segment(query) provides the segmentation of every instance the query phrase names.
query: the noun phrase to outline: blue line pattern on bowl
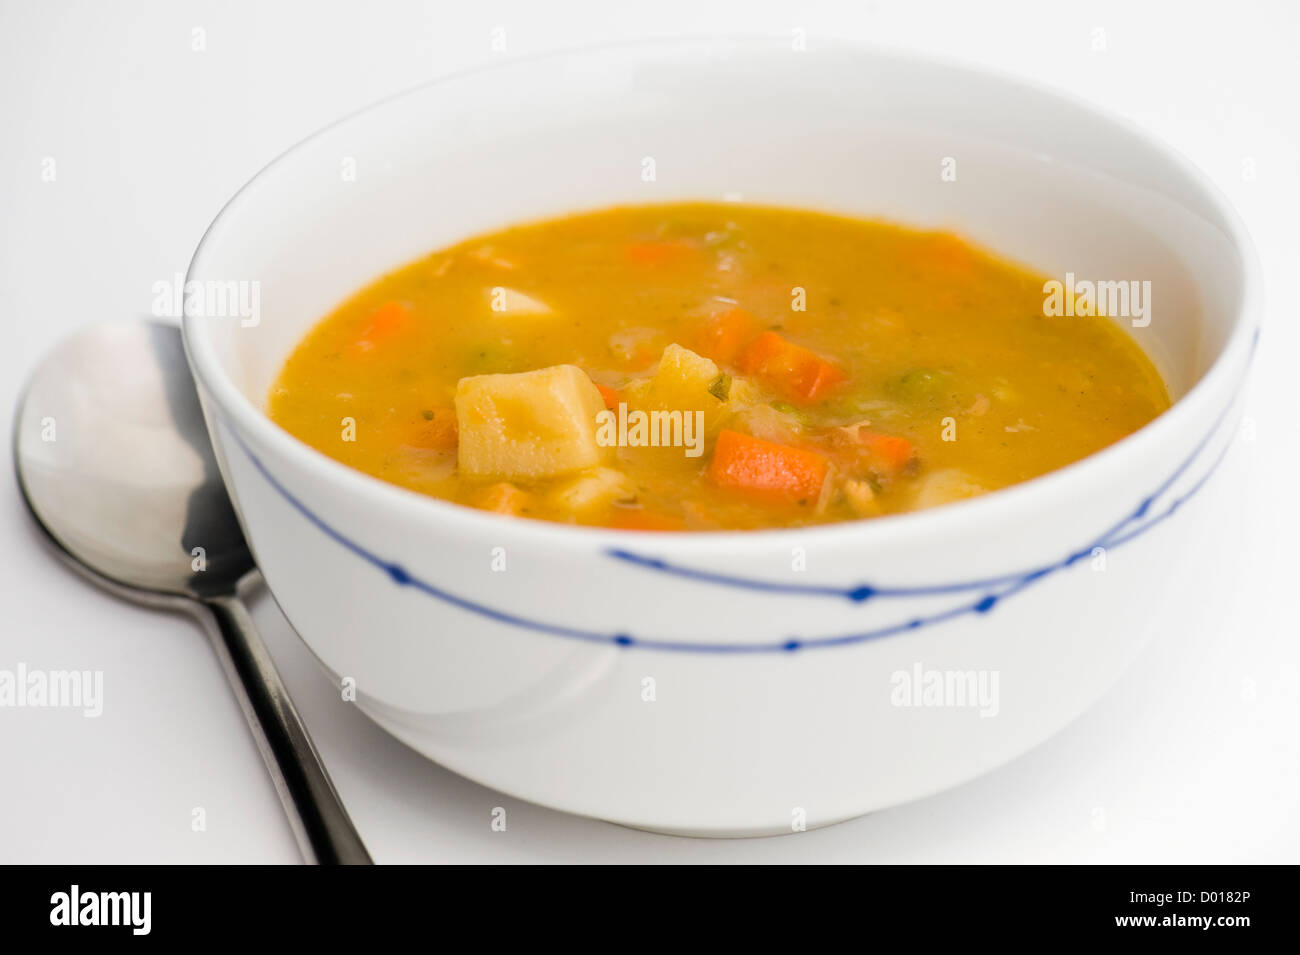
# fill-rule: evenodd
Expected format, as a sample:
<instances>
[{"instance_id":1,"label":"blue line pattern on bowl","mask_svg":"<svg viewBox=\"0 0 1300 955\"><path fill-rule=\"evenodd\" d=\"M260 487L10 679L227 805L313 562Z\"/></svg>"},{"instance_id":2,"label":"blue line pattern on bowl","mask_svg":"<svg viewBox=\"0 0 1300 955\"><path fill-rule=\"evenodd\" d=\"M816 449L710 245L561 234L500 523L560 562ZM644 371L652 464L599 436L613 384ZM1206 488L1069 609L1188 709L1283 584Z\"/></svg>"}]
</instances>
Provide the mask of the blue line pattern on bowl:
<instances>
[{"instance_id":1,"label":"blue line pattern on bowl","mask_svg":"<svg viewBox=\"0 0 1300 955\"><path fill-rule=\"evenodd\" d=\"M859 644L933 626L968 614L987 614L1003 600L1093 554L1097 548L1112 549L1132 541L1169 518L1204 486L1233 444L1229 440L1199 479L1155 516L1149 516L1151 510L1202 453L1237 402L1240 381L1226 405L1193 451L1154 491L1144 496L1133 511L1090 543L1072 551L1061 560L1018 573L946 584L894 587L863 584L851 587L801 585L736 577L676 565L621 549L608 550L606 556L655 572L686 578L700 583L768 593L845 599L860 604L879 598L928 596L980 591L978 599L866 631L819 637L791 636L782 640L762 642L710 643L657 638L589 630L520 616L456 595L414 575L398 563L386 560L341 532L317 515L276 479L233 429L227 428L252 464L283 499L328 537L389 576L396 585L409 587L454 607L503 624L553 636L620 647L673 652L714 654L779 653ZM1256 328L1251 347L1251 358L1260 334Z\"/></svg>"}]
</instances>

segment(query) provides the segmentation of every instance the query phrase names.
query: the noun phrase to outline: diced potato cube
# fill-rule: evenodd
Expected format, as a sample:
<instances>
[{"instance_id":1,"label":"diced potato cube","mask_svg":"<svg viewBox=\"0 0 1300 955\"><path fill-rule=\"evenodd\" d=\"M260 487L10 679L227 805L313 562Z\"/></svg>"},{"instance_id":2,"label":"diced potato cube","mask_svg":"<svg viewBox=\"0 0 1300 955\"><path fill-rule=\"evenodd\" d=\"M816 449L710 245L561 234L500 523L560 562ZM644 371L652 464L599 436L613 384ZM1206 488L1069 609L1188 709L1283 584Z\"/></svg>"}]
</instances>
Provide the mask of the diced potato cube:
<instances>
[{"instance_id":1,"label":"diced potato cube","mask_svg":"<svg viewBox=\"0 0 1300 955\"><path fill-rule=\"evenodd\" d=\"M957 469L944 469L927 474L921 478L914 499L914 506L918 508L932 507L972 497L985 493L986 489L972 480L967 474Z\"/></svg>"},{"instance_id":2,"label":"diced potato cube","mask_svg":"<svg viewBox=\"0 0 1300 955\"><path fill-rule=\"evenodd\" d=\"M757 391L749 382L726 375L713 361L677 344L670 344L664 349L657 371L649 381L628 390L629 403L640 409L690 412L703 411L704 431L709 436L715 435L730 415L750 401L757 400Z\"/></svg>"},{"instance_id":3,"label":"diced potato cube","mask_svg":"<svg viewBox=\"0 0 1300 955\"><path fill-rule=\"evenodd\" d=\"M573 477L554 491L556 502L570 513L579 516L608 506L617 500L631 500L636 496L636 485L627 475L611 468L603 467L590 472Z\"/></svg>"},{"instance_id":4,"label":"diced potato cube","mask_svg":"<svg viewBox=\"0 0 1300 955\"><path fill-rule=\"evenodd\" d=\"M715 395L711 395L707 388L723 373L720 368L705 357L677 344L668 344L659 360L659 369L650 380L643 399L648 406L671 410L707 407L706 399L717 405L722 403Z\"/></svg>"},{"instance_id":5,"label":"diced potato cube","mask_svg":"<svg viewBox=\"0 0 1300 955\"><path fill-rule=\"evenodd\" d=\"M559 365L534 371L512 374L491 374L460 379L455 399L459 437L458 456L459 470L464 476L515 479L546 478L598 465L608 453L596 442L597 415L606 409L600 393L585 373L574 365Z\"/></svg>"}]
</instances>

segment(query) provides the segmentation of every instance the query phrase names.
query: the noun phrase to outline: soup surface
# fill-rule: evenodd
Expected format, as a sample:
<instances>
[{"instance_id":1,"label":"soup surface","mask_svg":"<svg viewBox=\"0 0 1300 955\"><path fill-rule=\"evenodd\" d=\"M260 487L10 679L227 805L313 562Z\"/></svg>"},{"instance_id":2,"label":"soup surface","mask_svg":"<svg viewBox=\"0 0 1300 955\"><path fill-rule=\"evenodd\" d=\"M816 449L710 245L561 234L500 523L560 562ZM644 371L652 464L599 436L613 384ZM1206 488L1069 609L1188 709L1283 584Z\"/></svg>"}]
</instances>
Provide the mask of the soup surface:
<instances>
[{"instance_id":1,"label":"soup surface","mask_svg":"<svg viewBox=\"0 0 1300 955\"><path fill-rule=\"evenodd\" d=\"M810 212L732 204L691 203L617 208L521 226L466 241L383 276L324 318L293 352L270 391L270 417L309 445L354 468L426 494L505 514L574 523L649 530L751 529L835 522L930 507L1021 482L1089 455L1141 427L1169 406L1167 389L1151 362L1123 329L1105 317L1045 316L1044 277L997 259L951 235Z\"/></svg>"}]
</instances>

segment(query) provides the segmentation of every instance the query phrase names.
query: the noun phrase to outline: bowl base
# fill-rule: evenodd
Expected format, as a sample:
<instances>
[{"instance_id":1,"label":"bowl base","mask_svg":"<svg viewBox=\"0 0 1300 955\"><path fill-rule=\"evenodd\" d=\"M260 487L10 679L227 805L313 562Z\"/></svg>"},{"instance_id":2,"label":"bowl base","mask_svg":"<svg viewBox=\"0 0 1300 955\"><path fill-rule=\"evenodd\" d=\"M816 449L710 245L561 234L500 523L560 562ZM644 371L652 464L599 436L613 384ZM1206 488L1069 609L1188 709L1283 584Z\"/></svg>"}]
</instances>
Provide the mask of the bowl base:
<instances>
[{"instance_id":1,"label":"bowl base","mask_svg":"<svg viewBox=\"0 0 1300 955\"><path fill-rule=\"evenodd\" d=\"M636 831L671 837L702 839L737 839L777 837L825 828L870 814L870 812L855 813L824 820L809 820L805 829L793 829L788 826L763 826L731 828L657 826L649 824L636 824L595 814L573 811L561 806L528 798L466 773L438 758L428 738L412 721L398 717L390 708L358 694L356 705L365 715L382 729L419 754L446 769L485 787L554 811L596 820Z\"/></svg>"}]
</instances>

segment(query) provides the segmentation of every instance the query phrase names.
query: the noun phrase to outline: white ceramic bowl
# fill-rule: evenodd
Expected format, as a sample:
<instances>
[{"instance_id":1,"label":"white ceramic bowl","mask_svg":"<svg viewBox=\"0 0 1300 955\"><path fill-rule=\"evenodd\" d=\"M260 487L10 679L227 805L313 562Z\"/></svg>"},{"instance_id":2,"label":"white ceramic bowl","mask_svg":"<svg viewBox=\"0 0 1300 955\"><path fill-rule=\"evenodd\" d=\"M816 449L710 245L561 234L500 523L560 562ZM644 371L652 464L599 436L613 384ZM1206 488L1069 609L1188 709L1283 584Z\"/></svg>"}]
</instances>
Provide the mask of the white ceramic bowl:
<instances>
[{"instance_id":1,"label":"white ceramic bowl","mask_svg":"<svg viewBox=\"0 0 1300 955\"><path fill-rule=\"evenodd\" d=\"M361 709L415 749L466 776L526 800L640 827L703 834L772 834L843 819L950 787L1011 759L1057 731L1099 696L1137 651L1198 534L1195 516L1174 512L1205 483L1230 442L1259 317L1259 282L1249 241L1233 211L1193 167L1131 127L1060 96L978 70L811 40L807 52L756 39L658 42L528 59L449 78L377 104L309 138L263 170L218 216L192 260L190 282L260 282L260 321L252 328L235 316L187 316L184 336L224 472L259 564L280 606L334 679L355 679ZM950 228L1051 275L1152 282L1152 323L1132 332L1159 364L1177 398L1174 408L1137 433L1089 459L1011 489L930 511L812 529L687 535L621 533L502 518L420 496L341 466L283 432L262 413L268 386L294 344L333 306L384 271L459 239L520 221L620 203L735 197ZM904 705L910 680L921 704L931 671L984 678L985 702L961 706L953 682L939 705ZM655 158L656 181L642 181L645 156ZM941 176L946 158L955 160L956 181Z\"/></svg>"}]
</instances>

